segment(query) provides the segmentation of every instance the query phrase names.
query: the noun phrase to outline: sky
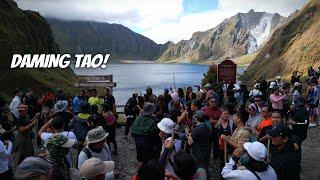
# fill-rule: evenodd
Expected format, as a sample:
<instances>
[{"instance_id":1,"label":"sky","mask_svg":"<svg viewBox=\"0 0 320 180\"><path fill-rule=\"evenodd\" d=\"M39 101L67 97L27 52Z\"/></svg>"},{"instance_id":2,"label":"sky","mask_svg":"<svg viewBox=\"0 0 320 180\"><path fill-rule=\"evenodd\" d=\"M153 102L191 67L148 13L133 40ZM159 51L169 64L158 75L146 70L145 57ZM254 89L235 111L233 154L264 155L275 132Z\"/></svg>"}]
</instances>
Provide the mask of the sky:
<instances>
[{"instance_id":1,"label":"sky","mask_svg":"<svg viewBox=\"0 0 320 180\"><path fill-rule=\"evenodd\" d=\"M185 40L190 39L193 33L199 31L204 31L215 27L225 19L230 17L240 12L245 13L252 9L259 11L273 13L278 13L283 16L288 16L296 10L301 8L309 0L15 0L21 9L38 11L42 15L46 17L50 17L67 20L80 20L104 22L121 24L140 34L145 36L160 44L169 41L177 42L183 39Z\"/></svg>"}]
</instances>

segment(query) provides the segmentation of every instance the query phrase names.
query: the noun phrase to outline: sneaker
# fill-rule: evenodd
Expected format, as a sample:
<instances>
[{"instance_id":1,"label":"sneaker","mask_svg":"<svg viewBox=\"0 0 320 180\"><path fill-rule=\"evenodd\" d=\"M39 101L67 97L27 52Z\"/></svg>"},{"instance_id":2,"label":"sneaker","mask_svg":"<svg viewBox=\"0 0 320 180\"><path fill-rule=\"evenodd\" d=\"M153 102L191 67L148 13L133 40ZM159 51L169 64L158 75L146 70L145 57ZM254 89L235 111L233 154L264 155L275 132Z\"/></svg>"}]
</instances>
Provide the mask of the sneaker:
<instances>
[{"instance_id":1,"label":"sneaker","mask_svg":"<svg viewBox=\"0 0 320 180\"><path fill-rule=\"evenodd\" d=\"M316 127L317 126L316 123L314 123L310 122L309 125L309 127Z\"/></svg>"}]
</instances>

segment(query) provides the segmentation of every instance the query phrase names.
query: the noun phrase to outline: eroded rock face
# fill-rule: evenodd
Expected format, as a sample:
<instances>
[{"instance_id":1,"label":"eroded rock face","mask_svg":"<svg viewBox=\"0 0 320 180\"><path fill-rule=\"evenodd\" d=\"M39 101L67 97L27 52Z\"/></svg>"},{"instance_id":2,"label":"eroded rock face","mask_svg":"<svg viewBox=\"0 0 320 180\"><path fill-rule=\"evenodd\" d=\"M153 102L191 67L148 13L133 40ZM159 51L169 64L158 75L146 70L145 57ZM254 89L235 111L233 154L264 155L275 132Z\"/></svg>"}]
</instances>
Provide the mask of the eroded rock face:
<instances>
[{"instance_id":1,"label":"eroded rock face","mask_svg":"<svg viewBox=\"0 0 320 180\"><path fill-rule=\"evenodd\" d=\"M243 55L257 51L262 45L279 26L284 23L286 19L278 14L273 14L261 12L255 12L251 10L247 13L239 13L232 17L225 20L215 28L202 32L195 32L189 41L183 40L176 44L170 44L167 49L158 60L158 62L165 62L169 61L180 62L193 62L199 63L207 61L217 61L222 60L228 57L234 58Z\"/></svg>"},{"instance_id":2,"label":"eroded rock face","mask_svg":"<svg viewBox=\"0 0 320 180\"><path fill-rule=\"evenodd\" d=\"M43 54L60 53L59 48L54 38L53 34L49 25L43 17L39 13L31 11L24 11L18 8L17 4L11 0L0 0L0 59L1 64L0 69L0 82L4 88L0 95L5 96L17 87L25 88L30 87L34 88L36 91L47 86L55 87L62 86L71 86L72 82L71 80L74 76L73 72L69 69L48 69L44 70L32 69L10 69L12 54L16 53L21 54L36 54L45 53ZM58 83L60 76L65 76L65 80Z\"/></svg>"},{"instance_id":3,"label":"eroded rock face","mask_svg":"<svg viewBox=\"0 0 320 180\"><path fill-rule=\"evenodd\" d=\"M157 44L153 41L139 34L132 31L128 28L119 24L113 24L97 22L83 21L69 21L47 18L48 21L52 28L55 38L61 49L61 51L67 52L75 54L76 53L111 53L111 61L115 59L146 60L155 60L162 54L168 44L160 45L162 44Z\"/></svg>"},{"instance_id":4,"label":"eroded rock face","mask_svg":"<svg viewBox=\"0 0 320 180\"><path fill-rule=\"evenodd\" d=\"M314 0L308 3L305 7L298 12L293 13L290 17L288 22L276 30L270 39L261 49L254 60L248 68L243 77L247 79L264 77L273 78L278 75L281 75L288 78L290 77L293 71L297 70L302 72L306 72L308 67L312 65L316 67L320 66L320 1Z\"/></svg>"}]
</instances>

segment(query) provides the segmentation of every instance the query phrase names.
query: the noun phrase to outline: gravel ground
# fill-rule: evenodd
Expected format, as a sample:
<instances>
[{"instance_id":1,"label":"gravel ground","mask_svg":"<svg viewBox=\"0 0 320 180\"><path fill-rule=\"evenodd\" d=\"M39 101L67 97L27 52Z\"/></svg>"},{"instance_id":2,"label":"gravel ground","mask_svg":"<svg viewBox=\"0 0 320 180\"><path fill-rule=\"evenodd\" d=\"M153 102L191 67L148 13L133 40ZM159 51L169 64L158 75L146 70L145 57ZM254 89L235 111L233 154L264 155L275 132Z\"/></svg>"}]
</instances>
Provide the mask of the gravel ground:
<instances>
[{"instance_id":1,"label":"gravel ground","mask_svg":"<svg viewBox=\"0 0 320 180\"><path fill-rule=\"evenodd\" d=\"M302 168L300 176L302 180L320 180L320 152L320 130L319 125L317 128L313 128L309 129L308 134L308 138L303 142L302 153L302 160L301 164Z\"/></svg>"},{"instance_id":2,"label":"gravel ground","mask_svg":"<svg viewBox=\"0 0 320 180\"><path fill-rule=\"evenodd\" d=\"M319 164L320 158L320 128L318 127L316 128L310 128L308 134L308 138L303 142L302 153L302 160L301 164L302 168L301 175L300 175L302 180L306 179L311 180L320 180L320 162ZM117 131L118 156L114 158L116 164L116 168L125 175L117 178L123 180L127 180L131 179L133 175L137 172L137 162L135 156L135 147L133 138L130 136L128 136L128 140L125 140L123 135L124 133L124 129L120 127ZM214 180L221 179L219 175L219 167L218 163L210 163L211 165L210 171L211 175L210 179Z\"/></svg>"}]
</instances>

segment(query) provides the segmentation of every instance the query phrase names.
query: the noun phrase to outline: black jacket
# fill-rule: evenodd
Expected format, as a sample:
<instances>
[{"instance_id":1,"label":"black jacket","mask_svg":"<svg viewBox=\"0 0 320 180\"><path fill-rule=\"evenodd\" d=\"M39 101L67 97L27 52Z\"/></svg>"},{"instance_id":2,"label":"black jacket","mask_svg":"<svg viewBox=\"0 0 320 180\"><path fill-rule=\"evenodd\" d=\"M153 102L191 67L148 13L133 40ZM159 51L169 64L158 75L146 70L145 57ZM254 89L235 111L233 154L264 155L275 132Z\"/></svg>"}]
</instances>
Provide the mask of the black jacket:
<instances>
[{"instance_id":1,"label":"black jacket","mask_svg":"<svg viewBox=\"0 0 320 180\"><path fill-rule=\"evenodd\" d=\"M308 123L304 125L300 124L292 125L293 133L294 137L294 141L299 144L301 144L303 140L305 140L307 137L308 126L309 118L309 114L308 110L304 107L300 107L302 108L297 108L291 112L290 116L295 122L300 123L305 123L306 120L307 122Z\"/></svg>"},{"instance_id":2,"label":"black jacket","mask_svg":"<svg viewBox=\"0 0 320 180\"><path fill-rule=\"evenodd\" d=\"M196 159L197 167L199 168L201 167L207 169L209 161L212 144L212 140L211 131L205 124L200 124L193 129L192 132L191 136L192 136L194 142L191 146L192 153L193 155Z\"/></svg>"},{"instance_id":3,"label":"black jacket","mask_svg":"<svg viewBox=\"0 0 320 180\"><path fill-rule=\"evenodd\" d=\"M281 149L273 148L271 151L271 164L270 164L275 171L278 177L278 180L300 180L300 166L298 158L298 154L294 151L294 148L292 143L288 143L285 147Z\"/></svg>"}]
</instances>

